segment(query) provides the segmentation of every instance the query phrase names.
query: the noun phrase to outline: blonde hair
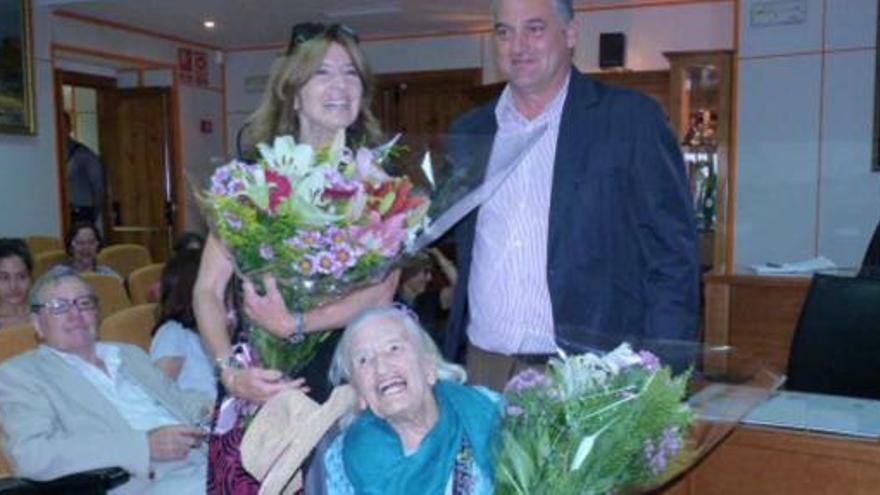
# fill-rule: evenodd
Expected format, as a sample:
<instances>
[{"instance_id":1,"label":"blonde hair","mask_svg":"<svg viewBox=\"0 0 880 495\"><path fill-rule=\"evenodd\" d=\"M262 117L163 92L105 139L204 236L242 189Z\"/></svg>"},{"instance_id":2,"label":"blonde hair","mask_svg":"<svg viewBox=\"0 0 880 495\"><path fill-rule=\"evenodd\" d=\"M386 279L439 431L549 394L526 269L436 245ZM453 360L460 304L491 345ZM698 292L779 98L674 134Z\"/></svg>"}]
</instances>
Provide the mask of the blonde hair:
<instances>
[{"instance_id":1,"label":"blonde hair","mask_svg":"<svg viewBox=\"0 0 880 495\"><path fill-rule=\"evenodd\" d=\"M378 122L370 109L374 89L372 73L355 38L343 30L327 28L317 36L297 44L273 63L267 85L260 104L256 110L248 119L247 127L244 132L245 141L251 149L258 143L268 141L279 135L290 134L299 138L299 121L297 112L294 107L295 98L315 73L323 60L332 43L337 43L345 49L358 73L363 89L360 107L356 120L347 128L347 140L349 145L374 144L378 141L380 132Z\"/></svg>"}]
</instances>

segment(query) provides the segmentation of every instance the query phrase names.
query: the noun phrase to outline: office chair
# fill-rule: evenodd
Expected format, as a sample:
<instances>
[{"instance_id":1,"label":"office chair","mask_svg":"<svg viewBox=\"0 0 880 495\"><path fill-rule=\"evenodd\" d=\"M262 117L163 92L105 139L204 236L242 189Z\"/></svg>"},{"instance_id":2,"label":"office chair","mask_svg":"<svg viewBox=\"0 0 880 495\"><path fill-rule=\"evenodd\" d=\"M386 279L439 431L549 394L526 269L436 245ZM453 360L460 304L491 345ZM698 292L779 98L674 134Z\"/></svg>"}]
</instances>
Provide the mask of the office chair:
<instances>
[{"instance_id":1,"label":"office chair","mask_svg":"<svg viewBox=\"0 0 880 495\"><path fill-rule=\"evenodd\" d=\"M860 277L880 279L880 221L878 224L874 232L864 257L859 274Z\"/></svg>"},{"instance_id":2,"label":"office chair","mask_svg":"<svg viewBox=\"0 0 880 495\"><path fill-rule=\"evenodd\" d=\"M793 338L788 369L787 389L808 392L880 399L880 367L877 362L880 355L880 280L816 274L813 279Z\"/></svg>"}]
</instances>

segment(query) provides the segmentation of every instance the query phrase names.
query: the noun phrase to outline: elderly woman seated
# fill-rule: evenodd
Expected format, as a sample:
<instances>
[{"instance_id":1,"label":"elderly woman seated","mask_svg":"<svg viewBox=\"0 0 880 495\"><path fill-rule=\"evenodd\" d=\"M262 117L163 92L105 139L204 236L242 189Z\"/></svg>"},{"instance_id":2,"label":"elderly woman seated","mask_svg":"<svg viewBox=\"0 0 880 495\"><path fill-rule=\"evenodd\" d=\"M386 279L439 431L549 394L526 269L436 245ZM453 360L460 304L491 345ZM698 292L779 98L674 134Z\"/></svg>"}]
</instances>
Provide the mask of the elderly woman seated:
<instances>
[{"instance_id":1,"label":"elderly woman seated","mask_svg":"<svg viewBox=\"0 0 880 495\"><path fill-rule=\"evenodd\" d=\"M390 494L461 494L491 494L494 486L494 451L500 424L501 398L489 390L462 385L467 375L461 367L443 361L432 339L420 326L411 312L401 306L386 306L368 310L348 326L337 347L330 371L330 379L334 384L351 383L358 393L360 410L323 455L327 493Z\"/></svg>"}]
</instances>

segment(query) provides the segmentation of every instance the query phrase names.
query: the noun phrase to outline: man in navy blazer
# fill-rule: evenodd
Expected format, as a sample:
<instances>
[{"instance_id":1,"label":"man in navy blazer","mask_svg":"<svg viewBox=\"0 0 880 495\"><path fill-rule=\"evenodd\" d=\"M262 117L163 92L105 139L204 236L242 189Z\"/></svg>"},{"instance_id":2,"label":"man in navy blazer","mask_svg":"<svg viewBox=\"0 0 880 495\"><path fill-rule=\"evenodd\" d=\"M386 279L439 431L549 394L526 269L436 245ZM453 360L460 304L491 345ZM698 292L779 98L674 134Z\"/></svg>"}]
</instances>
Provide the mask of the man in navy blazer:
<instances>
[{"instance_id":1,"label":"man in navy blazer","mask_svg":"<svg viewBox=\"0 0 880 495\"><path fill-rule=\"evenodd\" d=\"M558 347L570 352L611 349L623 341L640 342L659 339L696 340L698 331L699 291L698 241L680 148L661 108L651 99L634 91L607 86L582 74L570 65L578 29L570 0L497 0L493 2L497 60L509 83L499 98L460 117L453 126L450 147L453 167L466 169L466 174L485 178L495 148L502 145L505 129L526 129L543 118L547 132L491 199L457 225L456 235L459 277L444 346L445 357L462 363L465 355L472 381L498 388L523 364L534 364L536 356L552 353ZM537 231L547 234L524 253L516 253ZM546 176L548 201L542 200L541 177ZM523 199L538 198L535 204L523 204Z\"/></svg>"}]
</instances>

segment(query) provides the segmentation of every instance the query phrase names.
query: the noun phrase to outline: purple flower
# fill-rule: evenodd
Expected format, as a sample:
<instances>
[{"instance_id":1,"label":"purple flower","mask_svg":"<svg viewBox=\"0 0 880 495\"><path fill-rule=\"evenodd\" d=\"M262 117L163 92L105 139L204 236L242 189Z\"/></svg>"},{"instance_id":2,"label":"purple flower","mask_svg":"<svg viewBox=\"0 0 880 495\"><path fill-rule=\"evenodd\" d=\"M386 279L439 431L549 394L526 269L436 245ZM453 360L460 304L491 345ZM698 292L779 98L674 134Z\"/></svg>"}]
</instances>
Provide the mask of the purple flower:
<instances>
[{"instance_id":1,"label":"purple flower","mask_svg":"<svg viewBox=\"0 0 880 495\"><path fill-rule=\"evenodd\" d=\"M242 221L235 213L226 211L228 212L223 212L223 216L226 222L232 230L237 230L241 229L242 225Z\"/></svg>"},{"instance_id":2,"label":"purple flower","mask_svg":"<svg viewBox=\"0 0 880 495\"><path fill-rule=\"evenodd\" d=\"M324 242L329 247L338 247L347 245L350 240L350 235L348 231L337 227L331 226L326 231L324 235Z\"/></svg>"},{"instance_id":3,"label":"purple flower","mask_svg":"<svg viewBox=\"0 0 880 495\"><path fill-rule=\"evenodd\" d=\"M339 272L341 267L340 263L336 260L331 252L327 251L323 251L314 256L315 258L317 267L317 271L323 274L335 274Z\"/></svg>"},{"instance_id":4,"label":"purple flower","mask_svg":"<svg viewBox=\"0 0 880 495\"><path fill-rule=\"evenodd\" d=\"M273 248L268 244L262 243L259 250L260 255L264 260L270 261L275 258L275 252Z\"/></svg>"},{"instance_id":5,"label":"purple flower","mask_svg":"<svg viewBox=\"0 0 880 495\"><path fill-rule=\"evenodd\" d=\"M677 427L671 426L666 429L657 443L648 440L645 445L644 452L649 467L655 475L661 475L668 467L669 461L675 457L683 448L683 443L681 435Z\"/></svg>"},{"instance_id":6,"label":"purple flower","mask_svg":"<svg viewBox=\"0 0 880 495\"><path fill-rule=\"evenodd\" d=\"M505 394L510 393L520 393L529 389L545 385L547 381L546 376L541 372L531 368L527 368L513 377L507 384L504 390Z\"/></svg>"},{"instance_id":7,"label":"purple flower","mask_svg":"<svg viewBox=\"0 0 880 495\"><path fill-rule=\"evenodd\" d=\"M332 249L332 253L337 262L342 266L343 270L351 267L356 264L357 260L353 251L349 246L342 245Z\"/></svg>"},{"instance_id":8,"label":"purple flower","mask_svg":"<svg viewBox=\"0 0 880 495\"><path fill-rule=\"evenodd\" d=\"M228 187L228 194L233 195L243 192L246 188L246 184L242 180L238 179L234 179L229 182Z\"/></svg>"},{"instance_id":9,"label":"purple flower","mask_svg":"<svg viewBox=\"0 0 880 495\"><path fill-rule=\"evenodd\" d=\"M645 350L641 350L638 354L642 361L643 366L650 372L658 371L661 367L661 363L658 357L652 353Z\"/></svg>"},{"instance_id":10,"label":"purple flower","mask_svg":"<svg viewBox=\"0 0 880 495\"><path fill-rule=\"evenodd\" d=\"M293 268L303 275L307 276L311 276L315 274L317 270L317 262L314 256L307 255L298 261L293 263Z\"/></svg>"},{"instance_id":11,"label":"purple flower","mask_svg":"<svg viewBox=\"0 0 880 495\"><path fill-rule=\"evenodd\" d=\"M301 243L306 247L315 247L319 246L322 240L322 234L317 231L303 231L298 236Z\"/></svg>"},{"instance_id":12,"label":"purple flower","mask_svg":"<svg viewBox=\"0 0 880 495\"><path fill-rule=\"evenodd\" d=\"M506 408L506 415L515 417L525 414L525 410L519 406L514 404L509 404Z\"/></svg>"}]
</instances>

